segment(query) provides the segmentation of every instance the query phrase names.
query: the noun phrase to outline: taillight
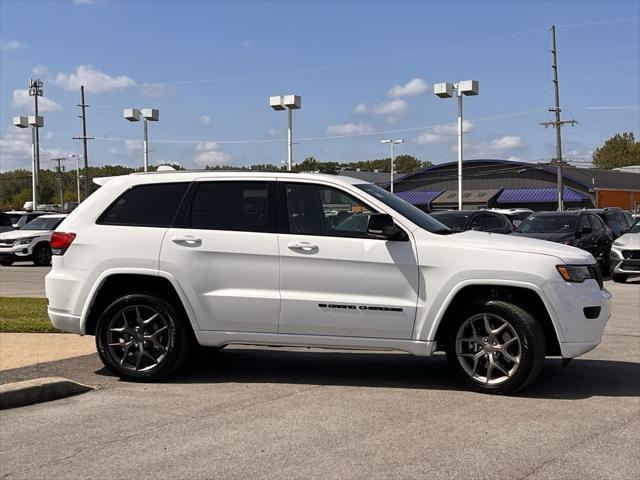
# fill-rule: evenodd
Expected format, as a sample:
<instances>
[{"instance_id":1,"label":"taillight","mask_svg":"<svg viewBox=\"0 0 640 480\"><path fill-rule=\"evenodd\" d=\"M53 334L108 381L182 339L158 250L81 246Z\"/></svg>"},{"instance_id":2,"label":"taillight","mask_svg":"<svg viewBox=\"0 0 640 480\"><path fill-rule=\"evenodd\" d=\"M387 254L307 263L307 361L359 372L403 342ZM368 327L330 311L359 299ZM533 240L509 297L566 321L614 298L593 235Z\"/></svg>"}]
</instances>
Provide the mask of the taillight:
<instances>
[{"instance_id":1,"label":"taillight","mask_svg":"<svg viewBox=\"0 0 640 480\"><path fill-rule=\"evenodd\" d=\"M53 232L50 243L51 249L53 255L63 255L72 243L76 237L76 233L60 232Z\"/></svg>"}]
</instances>

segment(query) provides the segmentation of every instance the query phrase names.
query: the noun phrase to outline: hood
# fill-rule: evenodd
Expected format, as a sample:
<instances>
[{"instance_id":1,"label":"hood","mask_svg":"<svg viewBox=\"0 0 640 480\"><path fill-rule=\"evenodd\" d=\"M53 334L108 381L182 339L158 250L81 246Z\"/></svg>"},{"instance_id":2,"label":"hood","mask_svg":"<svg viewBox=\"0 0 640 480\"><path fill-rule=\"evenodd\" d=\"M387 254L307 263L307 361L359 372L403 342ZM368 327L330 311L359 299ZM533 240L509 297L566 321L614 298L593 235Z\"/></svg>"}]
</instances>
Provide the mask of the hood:
<instances>
[{"instance_id":1,"label":"hood","mask_svg":"<svg viewBox=\"0 0 640 480\"><path fill-rule=\"evenodd\" d=\"M46 235L50 235L52 232L48 230L23 230L17 229L19 230L14 230L6 232L0 233L0 239L9 239L28 238L41 236Z\"/></svg>"},{"instance_id":2,"label":"hood","mask_svg":"<svg viewBox=\"0 0 640 480\"><path fill-rule=\"evenodd\" d=\"M640 249L640 232L636 233L628 233L623 235L615 240L613 246L615 248L627 249L638 250Z\"/></svg>"},{"instance_id":3,"label":"hood","mask_svg":"<svg viewBox=\"0 0 640 480\"><path fill-rule=\"evenodd\" d=\"M448 238L454 237L460 242L471 247L480 248L491 250L500 250L504 251L530 253L553 256L569 264L592 264L596 261L590 253L575 247L549 241L530 238L520 235L508 235L474 231L468 231L453 235Z\"/></svg>"}]
</instances>

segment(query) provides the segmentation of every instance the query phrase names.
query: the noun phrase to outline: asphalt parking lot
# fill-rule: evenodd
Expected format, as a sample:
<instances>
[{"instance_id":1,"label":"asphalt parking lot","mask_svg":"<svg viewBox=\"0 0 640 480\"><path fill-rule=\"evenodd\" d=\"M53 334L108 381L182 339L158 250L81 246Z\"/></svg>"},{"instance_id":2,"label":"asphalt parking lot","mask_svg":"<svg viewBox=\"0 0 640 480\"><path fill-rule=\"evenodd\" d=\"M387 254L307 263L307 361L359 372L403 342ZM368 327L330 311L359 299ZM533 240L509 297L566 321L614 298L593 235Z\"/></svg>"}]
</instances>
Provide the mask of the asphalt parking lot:
<instances>
[{"instance_id":1,"label":"asphalt parking lot","mask_svg":"<svg viewBox=\"0 0 640 480\"><path fill-rule=\"evenodd\" d=\"M25 297L45 297L44 286L44 276L50 271L51 267L39 267L30 262L18 262L10 266L0 266L0 296Z\"/></svg>"},{"instance_id":2,"label":"asphalt parking lot","mask_svg":"<svg viewBox=\"0 0 640 480\"><path fill-rule=\"evenodd\" d=\"M105 372L95 354L1 373L3 382L56 374L99 387L94 392L58 401L4 411L0 415L0 478L180 478L536 478L543 479L590 478L636 479L640 474L640 280L621 285L605 282L614 295L614 312L600 347L563 368L557 359L548 359L539 379L523 393L509 397L486 396L463 390L451 375L443 357L420 358L402 354L295 349L232 347L216 353L205 350L194 353L187 368L167 382L156 384L123 383Z\"/></svg>"}]
</instances>

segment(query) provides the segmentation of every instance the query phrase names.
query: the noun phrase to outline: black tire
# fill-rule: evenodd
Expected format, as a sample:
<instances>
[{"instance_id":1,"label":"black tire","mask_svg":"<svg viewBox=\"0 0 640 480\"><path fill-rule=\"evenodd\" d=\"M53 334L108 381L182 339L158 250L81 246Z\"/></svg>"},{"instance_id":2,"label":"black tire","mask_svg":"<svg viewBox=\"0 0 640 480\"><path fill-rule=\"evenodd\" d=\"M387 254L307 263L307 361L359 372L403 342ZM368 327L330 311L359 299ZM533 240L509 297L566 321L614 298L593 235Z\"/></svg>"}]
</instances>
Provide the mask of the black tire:
<instances>
[{"instance_id":1,"label":"black tire","mask_svg":"<svg viewBox=\"0 0 640 480\"><path fill-rule=\"evenodd\" d=\"M35 266L47 266L51 264L51 260L52 254L50 247L47 245L43 244L35 247L32 256L32 260Z\"/></svg>"},{"instance_id":2,"label":"black tire","mask_svg":"<svg viewBox=\"0 0 640 480\"><path fill-rule=\"evenodd\" d=\"M526 311L520 307L504 301L494 300L490 300L472 304L457 311L455 315L451 320L447 331L446 346L447 359L453 368L463 380L469 389L483 393L496 394L509 394L514 393L524 388L536 378L542 369L546 353L545 336L539 323ZM511 362L512 368L509 372L510 376L503 375L504 380L497 379L500 383L493 384L485 379L491 377L488 365L489 354L485 348L492 349L491 345L481 349L478 343L476 354L480 357L472 367L474 374L477 367L488 369L484 380L473 377L463 366L461 362L467 361L459 357L456 347L456 340L459 332L464 325L469 326L468 320L472 323L474 318L484 318L485 314L489 315L490 321L507 323L510 327L505 327L504 333L496 335L496 339L501 335L510 335L506 332L514 332L517 339L519 363ZM491 360L495 359L500 360L501 352L491 350ZM482 337L478 328L477 339L488 338L490 343L493 337ZM503 362L508 363L506 357L502 357Z\"/></svg>"},{"instance_id":3,"label":"black tire","mask_svg":"<svg viewBox=\"0 0 640 480\"><path fill-rule=\"evenodd\" d=\"M613 273L612 276L612 280L616 283L626 283L628 276L628 275L623 274L619 274Z\"/></svg>"},{"instance_id":4,"label":"black tire","mask_svg":"<svg viewBox=\"0 0 640 480\"><path fill-rule=\"evenodd\" d=\"M11 266L14 262L14 260L10 258L6 258L8 259L4 259L0 260L0 265L5 266Z\"/></svg>"},{"instance_id":5,"label":"black tire","mask_svg":"<svg viewBox=\"0 0 640 480\"><path fill-rule=\"evenodd\" d=\"M179 309L152 293L136 293L121 297L115 301L103 312L98 321L96 329L96 342L98 353L103 363L108 369L121 378L134 381L157 381L170 375L180 366L188 355L193 339L193 334L185 316ZM157 322L163 321L167 328L153 332L159 334L160 341L143 341L139 336L136 341L132 335L119 331L114 335L119 337L118 342L134 342L134 348L115 346L113 326L125 316L125 324L130 324L131 330L138 330L137 334L148 337L149 331L141 322L136 320L136 315L128 312L156 313ZM146 354L148 366L141 365L139 371L137 365L133 365L137 359L136 354L140 356L139 342L145 345L142 350L149 350L153 355L158 352L157 364L153 365L149 359L153 359ZM164 344L164 351L156 347L156 343ZM152 323L148 328L156 328Z\"/></svg>"}]
</instances>

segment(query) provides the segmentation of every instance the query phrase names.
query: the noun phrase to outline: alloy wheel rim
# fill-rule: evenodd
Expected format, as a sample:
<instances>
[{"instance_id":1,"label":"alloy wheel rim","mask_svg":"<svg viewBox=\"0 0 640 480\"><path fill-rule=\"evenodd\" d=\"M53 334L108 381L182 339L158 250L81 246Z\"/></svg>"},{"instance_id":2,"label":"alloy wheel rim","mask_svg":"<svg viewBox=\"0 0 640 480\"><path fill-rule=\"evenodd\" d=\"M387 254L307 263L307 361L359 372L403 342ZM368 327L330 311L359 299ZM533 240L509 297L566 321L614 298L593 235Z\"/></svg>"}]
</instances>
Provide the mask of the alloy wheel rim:
<instances>
[{"instance_id":1,"label":"alloy wheel rim","mask_svg":"<svg viewBox=\"0 0 640 480\"><path fill-rule=\"evenodd\" d=\"M521 363L522 351L522 346L520 338L511 324L500 316L488 313L483 313L472 316L463 322L456 335L455 346L457 359L464 371L475 381L482 384L495 385L501 384L509 380L517 371Z\"/></svg>"},{"instance_id":2,"label":"alloy wheel rim","mask_svg":"<svg viewBox=\"0 0 640 480\"><path fill-rule=\"evenodd\" d=\"M126 306L117 312L110 321L107 333L107 344L110 355L120 367L137 372L146 372L156 368L165 360L173 341L168 322L164 315L153 308L145 305Z\"/></svg>"}]
</instances>

